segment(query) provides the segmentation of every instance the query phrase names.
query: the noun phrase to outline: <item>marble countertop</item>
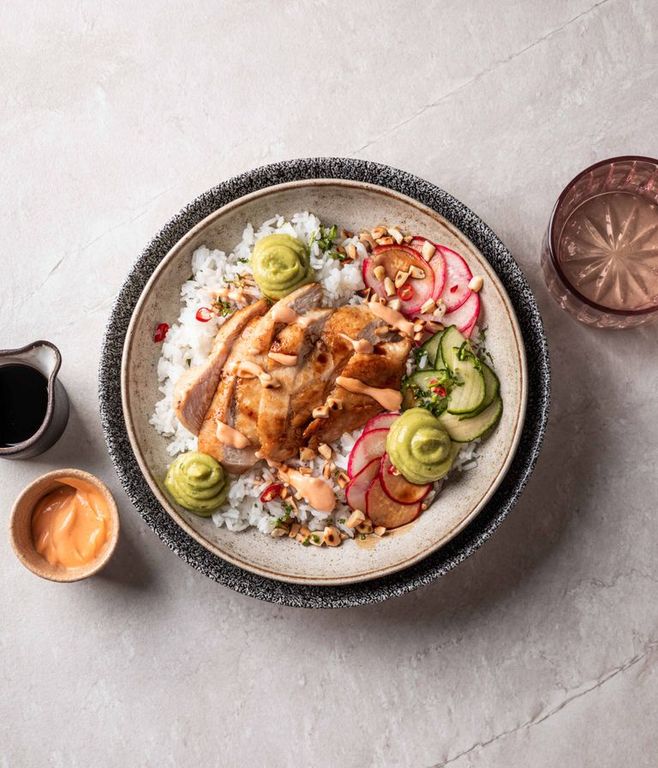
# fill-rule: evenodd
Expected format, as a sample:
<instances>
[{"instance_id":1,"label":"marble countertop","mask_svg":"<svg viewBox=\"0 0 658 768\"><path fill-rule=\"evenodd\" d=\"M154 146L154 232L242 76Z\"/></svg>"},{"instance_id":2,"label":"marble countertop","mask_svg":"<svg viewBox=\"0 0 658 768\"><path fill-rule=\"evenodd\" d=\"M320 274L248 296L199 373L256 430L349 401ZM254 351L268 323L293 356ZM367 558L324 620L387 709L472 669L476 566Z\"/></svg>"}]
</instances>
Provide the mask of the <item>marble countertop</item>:
<instances>
[{"instance_id":1,"label":"marble countertop","mask_svg":"<svg viewBox=\"0 0 658 768\"><path fill-rule=\"evenodd\" d=\"M0 492L6 522L14 497L36 474L71 464L106 478L120 505L123 530L117 554L102 576L74 585L46 584L22 568L0 536L3 585L0 600L0 766L311 766L315 768L400 766L653 768L658 762L658 521L656 328L616 333L582 328L554 304L543 285L537 256L554 199L576 171L599 159L628 152L657 156L658 7L650 0L558 0L554 2L291 2L101 3L49 4L11 1L0 7L2 89L0 347L18 346L44 336L59 345L73 412L65 435L51 451L29 462L2 462ZM551 423L539 465L520 503L490 542L450 575L411 595L376 606L317 613L278 607L239 595L208 580L166 549L136 514L121 490L107 455L98 418L96 375L102 334L113 298L138 252L166 219L197 194L241 170L276 160L313 155L356 156L402 167L450 191L481 215L510 247L537 295L550 342L554 381Z\"/></svg>"}]
</instances>

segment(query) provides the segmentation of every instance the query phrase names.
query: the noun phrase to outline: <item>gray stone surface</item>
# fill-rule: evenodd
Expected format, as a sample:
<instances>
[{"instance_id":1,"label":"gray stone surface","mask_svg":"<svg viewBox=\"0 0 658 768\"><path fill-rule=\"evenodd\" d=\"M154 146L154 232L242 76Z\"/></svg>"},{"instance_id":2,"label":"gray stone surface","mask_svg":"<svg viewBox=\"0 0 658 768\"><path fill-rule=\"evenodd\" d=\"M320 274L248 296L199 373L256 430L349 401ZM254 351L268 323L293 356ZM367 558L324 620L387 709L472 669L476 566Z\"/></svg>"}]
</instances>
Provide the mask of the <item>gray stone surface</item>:
<instances>
[{"instance_id":1,"label":"gray stone surface","mask_svg":"<svg viewBox=\"0 0 658 768\"><path fill-rule=\"evenodd\" d=\"M656 766L658 658L656 396L655 327L617 334L580 328L547 295L538 268L538 248L554 199L571 176L596 159L629 151L657 156L655 83L658 75L658 11L651 1L444 3L309 2L45 4L13 1L0 6L2 232L0 326L3 346L17 346L44 335L60 347L73 410L69 429L56 447L35 461L0 465L0 487L6 519L14 496L32 477L53 467L75 465L106 477L121 505L123 532L117 556L102 577L76 585L47 585L20 567L5 536L0 541L4 580L0 605L0 765L5 766L430 766ZM214 584L170 553L130 508L114 476L102 439L96 398L96 370L102 333L113 297L137 253L171 214L217 181L265 161L322 154L356 156L407 169L452 192L484 218L511 248L537 295L548 331L554 372L552 420L539 465L520 503L489 543L461 566L428 588L381 605L326 612L308 612L261 603Z\"/></svg>"}]
</instances>

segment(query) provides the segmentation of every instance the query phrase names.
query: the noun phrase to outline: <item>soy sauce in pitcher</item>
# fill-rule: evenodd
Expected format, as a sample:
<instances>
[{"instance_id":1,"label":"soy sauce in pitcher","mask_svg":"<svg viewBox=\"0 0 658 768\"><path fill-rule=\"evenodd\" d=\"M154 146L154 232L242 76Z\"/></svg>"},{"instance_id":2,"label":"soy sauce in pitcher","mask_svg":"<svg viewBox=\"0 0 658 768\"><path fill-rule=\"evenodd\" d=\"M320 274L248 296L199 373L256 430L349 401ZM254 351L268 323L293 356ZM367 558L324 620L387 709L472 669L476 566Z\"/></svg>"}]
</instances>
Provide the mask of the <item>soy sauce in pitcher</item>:
<instances>
[{"instance_id":1,"label":"soy sauce in pitcher","mask_svg":"<svg viewBox=\"0 0 658 768\"><path fill-rule=\"evenodd\" d=\"M46 378L41 372L29 365L12 363L0 366L0 447L8 447L16 445L26 440L36 433L44 421L46 415L48 402L48 383Z\"/></svg>"}]
</instances>

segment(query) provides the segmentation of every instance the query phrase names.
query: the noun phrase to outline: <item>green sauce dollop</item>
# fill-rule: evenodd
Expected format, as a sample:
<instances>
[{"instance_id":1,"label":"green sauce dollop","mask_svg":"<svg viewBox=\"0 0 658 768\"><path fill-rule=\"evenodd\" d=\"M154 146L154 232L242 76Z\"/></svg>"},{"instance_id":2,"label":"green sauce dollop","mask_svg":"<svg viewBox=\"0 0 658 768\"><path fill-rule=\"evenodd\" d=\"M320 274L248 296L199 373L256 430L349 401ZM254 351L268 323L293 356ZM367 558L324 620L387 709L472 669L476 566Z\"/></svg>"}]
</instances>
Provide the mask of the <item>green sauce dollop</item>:
<instances>
[{"instance_id":1,"label":"green sauce dollop","mask_svg":"<svg viewBox=\"0 0 658 768\"><path fill-rule=\"evenodd\" d=\"M313 273L311 268L309 251L306 245L299 239L286 234L272 234L261 239L255 244L251 258L252 267L255 280L264 295L271 299L276 300L284 297L297 288L313 281Z\"/></svg>"},{"instance_id":2,"label":"green sauce dollop","mask_svg":"<svg viewBox=\"0 0 658 768\"><path fill-rule=\"evenodd\" d=\"M387 437L386 450L392 463L409 482L417 484L427 484L443 478L450 469L454 460L455 452L449 435L433 414L422 408L410 408L392 423Z\"/></svg>"},{"instance_id":3,"label":"green sauce dollop","mask_svg":"<svg viewBox=\"0 0 658 768\"><path fill-rule=\"evenodd\" d=\"M199 452L188 452L178 456L169 467L164 482L165 486L176 503L188 510L198 515L207 517L225 502L228 494L229 481L223 468L213 457Z\"/></svg>"}]
</instances>

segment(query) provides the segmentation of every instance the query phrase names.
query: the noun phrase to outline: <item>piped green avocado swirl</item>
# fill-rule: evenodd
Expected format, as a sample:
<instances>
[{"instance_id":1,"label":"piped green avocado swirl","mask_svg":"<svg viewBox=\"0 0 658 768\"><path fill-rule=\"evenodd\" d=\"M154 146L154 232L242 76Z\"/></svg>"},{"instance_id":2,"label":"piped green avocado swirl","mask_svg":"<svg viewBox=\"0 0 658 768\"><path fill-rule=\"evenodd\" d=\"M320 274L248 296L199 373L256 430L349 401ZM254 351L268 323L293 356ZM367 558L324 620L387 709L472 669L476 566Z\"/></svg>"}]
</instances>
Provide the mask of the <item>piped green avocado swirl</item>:
<instances>
[{"instance_id":1,"label":"piped green avocado swirl","mask_svg":"<svg viewBox=\"0 0 658 768\"><path fill-rule=\"evenodd\" d=\"M223 468L213 457L199 452L188 452L178 456L169 467L164 482L165 486L177 504L200 516L207 517L225 502L228 494L229 481Z\"/></svg>"},{"instance_id":2,"label":"piped green avocado swirl","mask_svg":"<svg viewBox=\"0 0 658 768\"><path fill-rule=\"evenodd\" d=\"M284 234L272 234L261 239L255 244L251 258L252 267L255 280L264 295L271 299L276 300L284 297L297 288L313 281L313 274L310 264L309 250L302 241L292 236Z\"/></svg>"},{"instance_id":3,"label":"piped green avocado swirl","mask_svg":"<svg viewBox=\"0 0 658 768\"><path fill-rule=\"evenodd\" d=\"M428 411L422 408L410 408L392 423L387 437L386 450L392 463L409 482L417 484L427 484L443 478L451 468L455 454L449 435L436 418Z\"/></svg>"}]
</instances>

